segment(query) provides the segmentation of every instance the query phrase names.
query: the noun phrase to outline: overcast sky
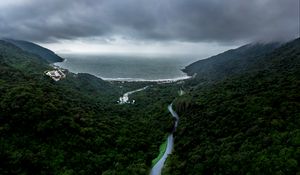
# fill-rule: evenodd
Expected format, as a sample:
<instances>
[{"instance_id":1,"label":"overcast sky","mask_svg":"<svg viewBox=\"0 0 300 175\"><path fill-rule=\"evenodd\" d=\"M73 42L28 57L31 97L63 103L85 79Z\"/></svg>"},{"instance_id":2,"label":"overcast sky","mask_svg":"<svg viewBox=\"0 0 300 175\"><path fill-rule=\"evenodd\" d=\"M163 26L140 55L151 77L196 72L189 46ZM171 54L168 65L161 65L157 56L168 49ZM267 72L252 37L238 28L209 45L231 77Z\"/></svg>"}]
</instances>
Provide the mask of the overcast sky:
<instances>
[{"instance_id":1,"label":"overcast sky","mask_svg":"<svg viewBox=\"0 0 300 175\"><path fill-rule=\"evenodd\" d=\"M189 53L198 54L204 56L250 42L261 41L286 40L296 38L299 34L299 0L0 0L0 37L5 37L33 41L43 45L58 52L117 52L150 53L155 52L184 54Z\"/></svg>"}]
</instances>

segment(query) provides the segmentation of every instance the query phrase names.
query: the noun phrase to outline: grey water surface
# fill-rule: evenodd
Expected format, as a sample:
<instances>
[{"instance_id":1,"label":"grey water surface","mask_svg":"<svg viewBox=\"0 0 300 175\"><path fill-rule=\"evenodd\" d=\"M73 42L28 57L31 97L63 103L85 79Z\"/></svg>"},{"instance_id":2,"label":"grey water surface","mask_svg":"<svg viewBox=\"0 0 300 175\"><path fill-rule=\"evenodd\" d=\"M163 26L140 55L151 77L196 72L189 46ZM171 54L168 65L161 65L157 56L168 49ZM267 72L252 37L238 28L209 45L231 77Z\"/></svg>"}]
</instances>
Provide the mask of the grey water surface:
<instances>
[{"instance_id":1,"label":"grey water surface","mask_svg":"<svg viewBox=\"0 0 300 175\"><path fill-rule=\"evenodd\" d=\"M181 79L187 78L187 75L180 70L196 59L194 57L184 56L151 56L147 55L143 56L131 55L79 55L66 54L61 56L66 59L64 62L56 63L54 64L56 65L69 70L75 73L89 73L105 80L122 80L129 81L158 80Z\"/></svg>"}]
</instances>

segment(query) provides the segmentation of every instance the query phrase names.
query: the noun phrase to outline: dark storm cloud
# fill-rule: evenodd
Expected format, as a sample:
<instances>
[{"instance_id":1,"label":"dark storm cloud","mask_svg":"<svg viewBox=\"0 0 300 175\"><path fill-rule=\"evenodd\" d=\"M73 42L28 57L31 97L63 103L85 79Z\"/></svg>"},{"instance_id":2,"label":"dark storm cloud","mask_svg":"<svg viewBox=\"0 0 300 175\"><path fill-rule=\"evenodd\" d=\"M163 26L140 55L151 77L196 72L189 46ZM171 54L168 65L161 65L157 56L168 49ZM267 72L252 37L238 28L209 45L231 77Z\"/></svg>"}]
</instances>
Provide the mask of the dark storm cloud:
<instances>
[{"instance_id":1,"label":"dark storm cloud","mask_svg":"<svg viewBox=\"0 0 300 175\"><path fill-rule=\"evenodd\" d=\"M299 20L299 0L225 0L117 0L42 0L15 0L15 3L4 3L0 2L0 32L2 37L18 38L22 39L45 42L49 42L61 39L71 39L95 37L108 38L115 36L122 36L132 40L177 41L197 42L206 41L212 41L221 42L284 39L290 39L298 36Z\"/></svg>"}]
</instances>

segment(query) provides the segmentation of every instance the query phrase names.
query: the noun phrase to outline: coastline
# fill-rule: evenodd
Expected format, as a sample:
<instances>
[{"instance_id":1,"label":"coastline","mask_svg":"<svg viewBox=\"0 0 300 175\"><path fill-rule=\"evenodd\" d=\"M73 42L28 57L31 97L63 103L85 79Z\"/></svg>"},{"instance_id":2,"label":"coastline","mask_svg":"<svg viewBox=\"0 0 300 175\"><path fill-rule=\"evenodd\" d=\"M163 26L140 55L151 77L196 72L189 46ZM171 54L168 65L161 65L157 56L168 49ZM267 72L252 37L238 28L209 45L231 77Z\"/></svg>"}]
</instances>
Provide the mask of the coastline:
<instances>
[{"instance_id":1,"label":"coastline","mask_svg":"<svg viewBox=\"0 0 300 175\"><path fill-rule=\"evenodd\" d=\"M183 80L186 80L192 78L192 76L187 76L174 78L164 79L150 79L134 78L108 78L98 77L97 75L97 77L102 79L106 81L119 82L175 82Z\"/></svg>"},{"instance_id":2,"label":"coastline","mask_svg":"<svg viewBox=\"0 0 300 175\"><path fill-rule=\"evenodd\" d=\"M149 82L166 83L171 83L175 82L190 79L194 77L192 76L190 76L185 73L181 68L180 71L187 75L183 76L182 76L174 78L156 79L152 79L136 78L122 78L124 77L116 78L107 78L96 75L89 73L86 73L91 75L92 75L105 81L114 82ZM73 72L68 69L64 68L57 64L64 62L65 62L68 60L65 58L64 57L62 62L58 62L52 63L49 65L56 67L64 69L75 74L81 73L85 73L87 72Z\"/></svg>"}]
</instances>

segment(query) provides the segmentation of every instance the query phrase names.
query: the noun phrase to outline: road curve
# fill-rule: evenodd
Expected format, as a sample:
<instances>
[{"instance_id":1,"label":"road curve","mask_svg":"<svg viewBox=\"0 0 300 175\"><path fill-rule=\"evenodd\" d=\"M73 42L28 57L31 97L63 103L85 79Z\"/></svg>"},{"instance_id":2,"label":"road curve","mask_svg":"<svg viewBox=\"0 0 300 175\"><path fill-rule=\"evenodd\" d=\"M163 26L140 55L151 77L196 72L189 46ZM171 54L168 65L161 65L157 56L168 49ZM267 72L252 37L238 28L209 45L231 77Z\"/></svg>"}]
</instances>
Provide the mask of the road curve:
<instances>
[{"instance_id":1,"label":"road curve","mask_svg":"<svg viewBox=\"0 0 300 175\"><path fill-rule=\"evenodd\" d=\"M171 103L168 107L169 112L173 115L171 116L174 117L176 119L175 122L172 133L170 134L169 135L167 139L167 146L166 150L164 154L159 161L155 164L151 170L150 175L160 175L163 167L166 160L169 155L170 154L171 154L173 149L174 143L173 133L174 133L178 125L179 118L177 113L173 110L172 105Z\"/></svg>"}]
</instances>

